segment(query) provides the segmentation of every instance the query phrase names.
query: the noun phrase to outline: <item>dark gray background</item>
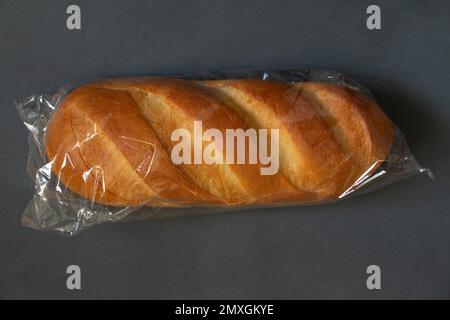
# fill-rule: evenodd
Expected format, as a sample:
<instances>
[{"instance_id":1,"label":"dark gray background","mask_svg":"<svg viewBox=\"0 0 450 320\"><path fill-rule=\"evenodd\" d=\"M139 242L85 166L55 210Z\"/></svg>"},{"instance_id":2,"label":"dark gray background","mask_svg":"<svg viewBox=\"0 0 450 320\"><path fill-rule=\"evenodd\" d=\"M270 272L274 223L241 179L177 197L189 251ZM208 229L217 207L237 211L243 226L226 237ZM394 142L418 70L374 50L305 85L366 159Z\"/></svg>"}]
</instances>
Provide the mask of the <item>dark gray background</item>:
<instances>
[{"instance_id":1,"label":"dark gray background","mask_svg":"<svg viewBox=\"0 0 450 320\"><path fill-rule=\"evenodd\" d=\"M450 1L316 1L210 1L1 1L0 5L0 137L0 298L269 298L286 299L311 298L450 298L450 170L449 126L450 116ZM261 69L287 69L305 67L334 69L348 74L371 89L387 113L406 134L408 143L421 164L432 169L436 177L434 183L423 174L372 193L325 206L270 209L99 226L71 239L20 227L20 216L34 190L26 173L27 133L16 112L13 102L31 94L56 91L63 84L101 77L213 71L244 68ZM82 8L82 31L67 31L65 23L67 6L75 2ZM82 291L67 291L65 269L70 263L82 267ZM379 4L382 10L382 31L366 30L366 9L369 4ZM369 291L366 287L366 266L378 264L382 270L382 291Z\"/></svg>"}]
</instances>

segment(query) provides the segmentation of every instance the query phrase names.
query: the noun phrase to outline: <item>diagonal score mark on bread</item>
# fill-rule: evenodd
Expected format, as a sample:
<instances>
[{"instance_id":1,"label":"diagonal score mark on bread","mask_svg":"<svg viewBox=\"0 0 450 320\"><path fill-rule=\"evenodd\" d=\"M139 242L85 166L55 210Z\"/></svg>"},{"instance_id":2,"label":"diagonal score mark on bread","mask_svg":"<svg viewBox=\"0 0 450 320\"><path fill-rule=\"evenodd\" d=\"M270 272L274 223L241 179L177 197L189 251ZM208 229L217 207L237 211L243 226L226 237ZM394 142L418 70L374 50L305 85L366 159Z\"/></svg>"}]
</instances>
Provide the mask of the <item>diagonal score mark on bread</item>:
<instances>
[{"instance_id":1,"label":"diagonal score mark on bread","mask_svg":"<svg viewBox=\"0 0 450 320\"><path fill-rule=\"evenodd\" d=\"M91 167L84 161L78 148L78 142L74 137L70 118L68 114L68 108L61 107L56 112L52 119L52 121L47 130L46 143L47 155L51 160L52 170L57 177L58 189L63 190L61 184L88 199L102 203L120 206L131 202L130 201L119 197L113 194L109 190L98 185L98 177L88 173L93 173Z\"/></svg>"},{"instance_id":2,"label":"diagonal score mark on bread","mask_svg":"<svg viewBox=\"0 0 450 320\"><path fill-rule=\"evenodd\" d=\"M61 114L56 114L49 128L50 136L47 140L47 151L49 158L58 163L60 158L69 155L76 164L69 174L79 183L67 185L74 191L90 199L94 198L97 202L114 205L140 205L150 200L154 203L161 202L156 198L164 198L170 200L170 196L177 195L177 200L182 203L188 201L203 200L203 192L195 188L186 178L179 174L170 162L152 129L141 115L134 101L128 92L124 91L95 88L80 88L72 93L60 109L70 116L63 123L70 122L73 136L69 151L66 144L64 148L55 148L58 142L55 124L59 127ZM107 190L107 195L99 194L96 186L99 182L89 174L96 170L100 170L100 176L104 184L101 189ZM123 201L109 199L108 194L123 200ZM53 170L60 170L61 166L55 165ZM63 183L67 179L62 175ZM77 149L77 153L73 153L73 149Z\"/></svg>"},{"instance_id":3,"label":"diagonal score mark on bread","mask_svg":"<svg viewBox=\"0 0 450 320\"><path fill-rule=\"evenodd\" d=\"M257 80L215 80L201 82L159 78L123 79L88 84L74 91L66 98L49 125L47 136L47 155L54 163L53 172L73 191L96 202L112 205L137 205L147 202L148 206L240 205L285 202L312 202L335 199L356 180L362 171L378 160L384 160L392 141L392 128L388 119L376 105L359 93L328 84L288 84ZM221 131L238 128L276 128L280 130L280 172L272 176L262 176L259 171L261 164L189 164L175 165L171 162L169 154L175 143L170 137L173 130L181 127L191 131L195 120L201 120L205 129L215 128ZM82 175L94 168L102 168L103 192L94 191L88 180L83 184ZM62 157L71 157L73 168L61 167ZM67 133L67 114L70 114L73 132ZM69 147L78 143L78 155ZM89 141L88 134L97 126L96 130ZM349 130L358 133L349 135Z\"/></svg>"},{"instance_id":4,"label":"diagonal score mark on bread","mask_svg":"<svg viewBox=\"0 0 450 320\"><path fill-rule=\"evenodd\" d=\"M113 105L108 106L110 110L105 114L101 112L101 106L88 96L84 98L91 100L82 108L72 109L70 115L72 128L77 145L83 159L89 166L93 170L98 170L103 181L104 188L126 200L135 199L142 202L150 198L155 196L153 190L144 181L148 169L141 170L137 169L142 166L142 162L147 162L146 166L151 167L153 163L154 152L154 148L151 144L140 146L137 145L141 143L130 144L123 140L120 130L114 133L117 137L117 141L113 142L110 138L112 135L111 128L116 127L111 122L115 120ZM138 149L142 156L134 157L133 149ZM115 93L114 99L120 99ZM128 188L122 188L121 185L126 185ZM97 92L100 96L105 93ZM89 170L85 173L89 174Z\"/></svg>"},{"instance_id":5,"label":"diagonal score mark on bread","mask_svg":"<svg viewBox=\"0 0 450 320\"><path fill-rule=\"evenodd\" d=\"M360 176L376 163L381 162L385 159L392 143L393 131L393 125L389 118L381 111L373 100L357 91L332 84L316 83L300 83L296 85L302 90L303 96L314 106L336 138L344 152L352 157L355 165L355 172L356 178ZM371 173L379 166L377 165L371 169Z\"/></svg>"}]
</instances>

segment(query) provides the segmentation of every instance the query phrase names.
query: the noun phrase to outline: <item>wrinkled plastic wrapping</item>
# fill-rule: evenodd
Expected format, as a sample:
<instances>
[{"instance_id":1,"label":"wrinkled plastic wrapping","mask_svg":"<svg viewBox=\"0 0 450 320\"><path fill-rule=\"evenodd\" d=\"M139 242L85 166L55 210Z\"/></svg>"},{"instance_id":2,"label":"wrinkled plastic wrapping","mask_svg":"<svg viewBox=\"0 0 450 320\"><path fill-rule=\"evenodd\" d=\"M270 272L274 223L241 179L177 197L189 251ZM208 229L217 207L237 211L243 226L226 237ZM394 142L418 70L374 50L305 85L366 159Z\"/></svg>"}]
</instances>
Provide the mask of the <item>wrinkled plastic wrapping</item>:
<instances>
[{"instance_id":1,"label":"wrinkled plastic wrapping","mask_svg":"<svg viewBox=\"0 0 450 320\"><path fill-rule=\"evenodd\" d=\"M81 153L93 159L84 160L81 184L76 193L73 187L67 187L71 178L63 180L58 172L54 170L55 159L49 159L47 130L53 116L67 96L76 86L63 88L55 95L35 95L17 104L20 115L29 132L29 153L27 171L34 182L35 194L24 212L22 221L25 226L37 229L52 231L67 235L73 235L89 227L106 222L114 222L123 220L204 213L211 213L253 207L282 206L321 204L342 199L379 188L404 178L423 172L431 173L419 165L409 151L402 133L394 125L392 131L392 140L386 157L367 167L362 175L354 178L342 193L329 198L325 197L320 201L309 201L307 197L303 200L299 198L279 197L280 201L263 201L256 196L254 200L245 202L227 202L217 197L216 201L203 201L197 187L189 187L192 176L183 174L178 178L169 177L171 168L153 164L167 148L145 140L146 135L141 132L138 125L126 129L130 131L129 136L116 132L127 145L122 148L141 148L140 156L126 158L133 171L119 170L108 165L116 159L99 159L108 156L107 152L94 153L103 146L100 142L93 146L87 145L96 132L96 128L84 138L73 142L73 148L84 147L79 144L87 143ZM374 99L368 90L342 74L324 71L289 71L285 72L234 72L189 76L180 76L175 78L196 80L215 79L253 79L268 80L286 83L311 82L330 83L358 91L371 99ZM83 124L83 117L72 116L72 126L101 126L104 121L114 121L114 116L110 119L106 113L98 123ZM103 196L123 181L126 186L122 198L115 195ZM72 154L67 153L64 158L64 163L58 166L78 166ZM142 189L150 185L141 183L151 175L151 187L159 189L156 194L152 195L153 188L146 193ZM134 196L133 201L119 201L128 194ZM308 121L291 115L289 121ZM108 174L116 177L107 185ZM185 198L197 197L200 201L190 201ZM149 144L148 154L142 144ZM182 178L189 182L174 181ZM260 197L273 197L271 193ZM171 195L169 199L165 197L166 193ZM131 179L139 179L135 184ZM142 135L139 140L135 135ZM279 142L283 148L283 140Z\"/></svg>"}]
</instances>

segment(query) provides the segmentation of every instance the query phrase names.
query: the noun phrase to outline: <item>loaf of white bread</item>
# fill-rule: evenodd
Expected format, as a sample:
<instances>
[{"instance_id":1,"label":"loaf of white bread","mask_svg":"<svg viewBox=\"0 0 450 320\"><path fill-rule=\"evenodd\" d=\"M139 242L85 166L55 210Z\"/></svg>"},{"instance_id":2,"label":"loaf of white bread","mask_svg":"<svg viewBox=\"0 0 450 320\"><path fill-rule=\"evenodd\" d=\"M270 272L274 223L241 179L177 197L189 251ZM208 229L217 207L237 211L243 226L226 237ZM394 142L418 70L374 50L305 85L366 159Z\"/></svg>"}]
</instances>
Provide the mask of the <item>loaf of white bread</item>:
<instances>
[{"instance_id":1,"label":"loaf of white bread","mask_svg":"<svg viewBox=\"0 0 450 320\"><path fill-rule=\"evenodd\" d=\"M196 206L230 206L312 203L337 199L363 175L370 175L381 165L388 155L393 140L393 124L373 100L357 90L335 84L312 82L288 83L251 79L198 81L167 78L130 78L95 82L77 88L67 95L55 112L47 128L45 140L46 153L61 192L68 189L89 201L112 206L137 206L141 205L171 207ZM274 175L261 175L262 163L172 163L171 152L178 142L171 138L175 129L183 128L194 135L194 121L201 121L203 130L216 129L226 135L226 129L277 129L279 134L279 170Z\"/></svg>"}]
</instances>

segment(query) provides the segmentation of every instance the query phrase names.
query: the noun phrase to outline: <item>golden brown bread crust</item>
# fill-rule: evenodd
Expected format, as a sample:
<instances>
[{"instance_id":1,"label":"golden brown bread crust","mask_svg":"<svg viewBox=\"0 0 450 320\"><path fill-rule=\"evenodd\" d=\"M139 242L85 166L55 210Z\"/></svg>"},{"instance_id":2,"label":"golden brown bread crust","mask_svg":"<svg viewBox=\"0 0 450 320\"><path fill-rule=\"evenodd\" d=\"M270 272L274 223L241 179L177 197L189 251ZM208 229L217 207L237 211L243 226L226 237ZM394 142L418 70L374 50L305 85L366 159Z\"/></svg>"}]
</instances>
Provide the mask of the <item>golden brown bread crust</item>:
<instances>
[{"instance_id":1,"label":"golden brown bread crust","mask_svg":"<svg viewBox=\"0 0 450 320\"><path fill-rule=\"evenodd\" d=\"M307 203L335 199L351 186L362 173L370 169L374 170L386 157L392 141L392 124L373 101L355 90L324 83L305 83L291 84L258 80L214 80L201 82L166 78L139 78L96 82L80 87L69 94L55 113L48 126L46 137L47 156L52 163L52 170L65 187L93 202L116 206L184 206L217 205L233 206L284 202ZM176 143L171 138L171 133L177 128L185 128L193 135L193 123L197 120L202 121L203 130L214 128L225 134L226 129L280 129L280 171L274 175L260 175L261 164L172 164L170 152Z\"/></svg>"},{"instance_id":2,"label":"golden brown bread crust","mask_svg":"<svg viewBox=\"0 0 450 320\"><path fill-rule=\"evenodd\" d=\"M390 120L382 111L373 100L358 91L332 84L316 83L307 82L296 84L302 89L302 94L311 104L315 106L340 144L343 151L351 156L357 168L356 173L358 177L367 170L374 166L373 170L384 160L389 150L392 143L393 133L393 126Z\"/></svg>"},{"instance_id":3,"label":"golden brown bread crust","mask_svg":"<svg viewBox=\"0 0 450 320\"><path fill-rule=\"evenodd\" d=\"M73 191L93 201L116 206L139 205L149 202L160 204L160 198L170 200L176 196L177 203L200 203L207 199L213 202L217 201L195 186L180 172L171 163L153 130L141 115L133 99L126 91L86 88L79 88L69 95L55 114L48 128L46 139L47 154L53 162L53 171L63 183Z\"/></svg>"},{"instance_id":4,"label":"golden brown bread crust","mask_svg":"<svg viewBox=\"0 0 450 320\"><path fill-rule=\"evenodd\" d=\"M353 167L349 164L349 160L340 148L325 123L309 102L301 95L301 91L295 86L289 84L255 80L225 80L221 81L209 81L205 84L218 90L229 100L236 110L241 111L242 116L255 127L262 128L278 128L280 132L280 169L282 173L297 189L317 192L324 196L332 196L341 191L342 187L346 185L346 179L353 174Z\"/></svg>"}]
</instances>

